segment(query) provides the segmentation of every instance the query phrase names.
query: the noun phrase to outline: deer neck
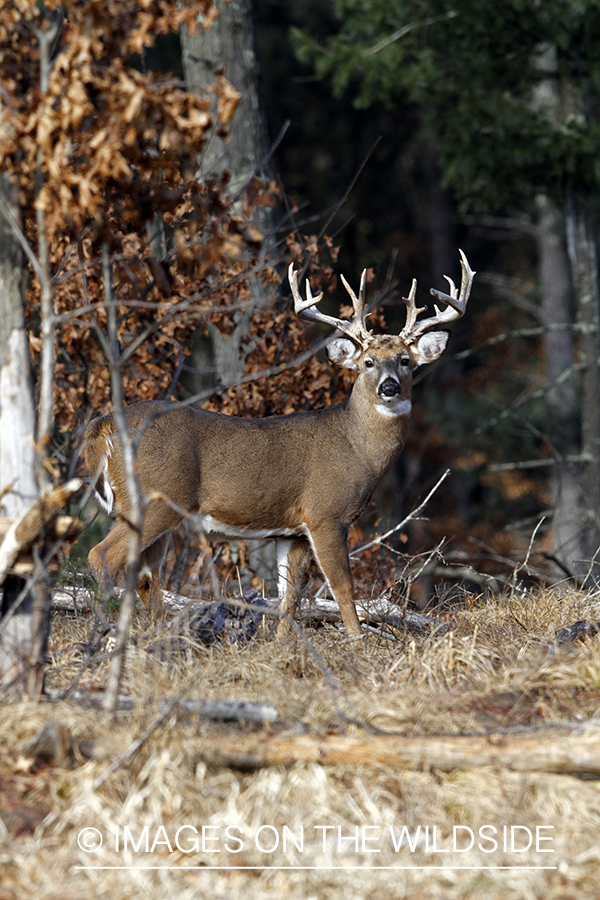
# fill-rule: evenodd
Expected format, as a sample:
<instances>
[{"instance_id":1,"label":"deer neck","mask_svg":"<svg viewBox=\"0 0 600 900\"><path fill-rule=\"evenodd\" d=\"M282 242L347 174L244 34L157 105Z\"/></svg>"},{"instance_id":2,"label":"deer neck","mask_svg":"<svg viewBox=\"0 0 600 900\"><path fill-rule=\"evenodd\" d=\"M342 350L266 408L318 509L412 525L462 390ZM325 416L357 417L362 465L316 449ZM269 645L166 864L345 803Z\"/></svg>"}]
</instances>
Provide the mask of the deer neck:
<instances>
[{"instance_id":1,"label":"deer neck","mask_svg":"<svg viewBox=\"0 0 600 900\"><path fill-rule=\"evenodd\" d=\"M369 464L374 472L385 472L401 453L406 439L411 411L411 402L410 385L391 403L382 402L379 397L374 398L359 378L346 404L349 439L362 459Z\"/></svg>"}]
</instances>

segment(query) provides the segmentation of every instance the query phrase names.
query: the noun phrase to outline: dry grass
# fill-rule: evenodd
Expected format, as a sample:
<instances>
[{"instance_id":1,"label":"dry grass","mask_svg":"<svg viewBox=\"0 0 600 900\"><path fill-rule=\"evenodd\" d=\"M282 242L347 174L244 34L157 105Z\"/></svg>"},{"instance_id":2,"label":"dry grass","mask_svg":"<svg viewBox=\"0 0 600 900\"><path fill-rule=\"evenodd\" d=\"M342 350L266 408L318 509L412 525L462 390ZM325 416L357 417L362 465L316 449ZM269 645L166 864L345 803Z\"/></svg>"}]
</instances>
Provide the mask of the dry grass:
<instances>
[{"instance_id":1,"label":"dry grass","mask_svg":"<svg viewBox=\"0 0 600 900\"><path fill-rule=\"evenodd\" d=\"M593 898L599 857L600 783L569 776L510 772L492 767L451 773L398 771L386 768L301 764L289 769L267 768L249 772L207 768L196 752L203 735L221 736L224 744L257 727L210 723L185 713L169 716L130 758L100 784L109 767L157 717L160 700L180 692L186 697L269 701L277 707L281 721L272 728L288 735L299 732L364 734L373 728L409 735L450 734L542 725L600 715L600 641L596 638L548 653L556 629L582 618L599 618L585 594L554 590L472 605L452 613L453 630L443 638L393 641L372 637L360 645L349 644L335 628L315 629L280 644L263 635L248 646L198 649L174 658L157 652L141 613L127 667L126 690L136 699L135 709L110 723L101 712L67 702L0 706L0 899L77 900L86 894L99 898L197 897L226 898L432 898ZM74 620L62 614L53 623L48 686L61 689L77 682L88 691L102 690L107 662L81 668L92 619ZM65 724L73 740L74 756L61 762L44 763L27 755L27 744L49 719ZM503 826L550 826L552 854L502 848ZM433 853L430 839L435 825L438 847L450 848L454 826L461 842L471 829L477 837L472 851ZM97 827L105 841L97 853L84 853L77 845L78 834L86 827ZM405 824L413 836L422 827L415 851L393 849L390 827L398 834ZM147 828L150 852L121 849L125 825L137 842ZM174 844L180 826L205 827L205 846L191 847L192 829L180 832L181 851ZM480 839L479 827L495 826L501 847L487 854L492 845ZM126 866L140 868L81 870L77 866ZM520 866L512 869L484 869L480 866ZM278 835L280 847L267 853ZM322 826L328 826L324 853ZM338 827L345 838L338 848Z\"/></svg>"}]
</instances>

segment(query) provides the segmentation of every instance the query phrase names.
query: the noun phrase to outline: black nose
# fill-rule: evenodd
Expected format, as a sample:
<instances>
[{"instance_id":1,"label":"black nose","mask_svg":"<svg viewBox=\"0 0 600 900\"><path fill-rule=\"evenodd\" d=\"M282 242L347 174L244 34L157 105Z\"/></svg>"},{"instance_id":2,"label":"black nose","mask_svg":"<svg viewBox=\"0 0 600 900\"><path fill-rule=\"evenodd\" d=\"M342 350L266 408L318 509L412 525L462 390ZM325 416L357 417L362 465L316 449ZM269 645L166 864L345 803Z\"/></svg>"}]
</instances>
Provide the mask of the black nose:
<instances>
[{"instance_id":1,"label":"black nose","mask_svg":"<svg viewBox=\"0 0 600 900\"><path fill-rule=\"evenodd\" d=\"M388 377L379 385L378 392L380 396L387 398L392 398L398 395L401 391L401 387L398 381L392 377Z\"/></svg>"}]
</instances>

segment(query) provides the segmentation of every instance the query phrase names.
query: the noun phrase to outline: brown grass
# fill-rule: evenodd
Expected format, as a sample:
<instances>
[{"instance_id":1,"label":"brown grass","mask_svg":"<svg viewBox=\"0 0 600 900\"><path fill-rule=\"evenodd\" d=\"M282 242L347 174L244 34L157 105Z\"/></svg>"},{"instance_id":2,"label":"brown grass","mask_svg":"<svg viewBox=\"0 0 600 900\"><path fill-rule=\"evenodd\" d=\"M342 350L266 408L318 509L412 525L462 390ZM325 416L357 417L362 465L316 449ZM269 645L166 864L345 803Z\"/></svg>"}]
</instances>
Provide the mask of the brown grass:
<instances>
[{"instance_id":1,"label":"brown grass","mask_svg":"<svg viewBox=\"0 0 600 900\"><path fill-rule=\"evenodd\" d=\"M409 735L453 734L539 726L542 741L549 724L600 716L600 641L596 638L548 652L556 629L582 618L599 618L588 595L558 588L468 605L452 612L453 631L439 639L370 637L359 645L345 642L343 632L327 627L277 643L264 634L246 647L196 648L173 658L151 650L156 644L141 613L136 623L135 644L129 653L125 688L135 699L135 709L110 722L101 712L68 702L0 706L0 900L158 897L197 898L400 898L596 898L600 783L562 775L511 772L493 767L453 773L394 771L389 767L301 764L290 769L266 768L251 772L207 768L195 752L203 735L221 736L224 745L257 726L210 723L185 713L171 714L129 759L100 784L109 767L157 717L160 700L180 692L186 697L268 701L277 707L281 721L270 727L289 736L295 733L364 735L374 728ZM81 671L92 618L73 619L60 613L53 622L48 687L55 689L73 685L100 694L108 663L99 659ZM477 848L478 829L487 825L497 828L501 839L503 826L552 826L552 853L497 851L488 854ZM46 763L27 754L27 744L49 719L63 724L74 741L71 759ZM424 827L437 828L437 846L449 847L455 825L461 840L473 829L477 842L469 852L433 853L424 841ZM176 830L183 825L207 828L205 849L185 853L174 846ZM158 837L154 853L114 848L115 833L127 826L137 841L147 825L150 845ZM422 830L415 851L394 851L389 834L403 827ZM105 842L99 852L86 854L76 845L79 832L90 825L101 831ZM227 852L225 827L244 842L240 853ZM359 835L358 849L347 839L338 850L338 826L343 837ZM77 870L84 866L136 866L140 868ZM186 830L180 843L187 850L192 831ZM301 852L290 840L304 833ZM279 849L265 852L277 833ZM479 866L557 867L494 869ZM323 853L323 830L316 826L330 826Z\"/></svg>"}]
</instances>

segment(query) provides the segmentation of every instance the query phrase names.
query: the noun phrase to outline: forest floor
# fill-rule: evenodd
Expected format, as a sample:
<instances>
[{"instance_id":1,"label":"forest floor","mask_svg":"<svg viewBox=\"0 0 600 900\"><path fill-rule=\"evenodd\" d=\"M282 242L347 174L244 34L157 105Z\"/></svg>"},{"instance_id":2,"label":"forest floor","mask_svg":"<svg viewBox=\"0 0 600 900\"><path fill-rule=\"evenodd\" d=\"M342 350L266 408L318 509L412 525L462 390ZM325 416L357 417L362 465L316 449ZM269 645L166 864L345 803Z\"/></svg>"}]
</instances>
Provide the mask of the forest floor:
<instances>
[{"instance_id":1,"label":"forest floor","mask_svg":"<svg viewBox=\"0 0 600 900\"><path fill-rule=\"evenodd\" d=\"M597 897L600 854L600 723L589 722L600 716L600 641L597 636L558 644L555 631L578 620L599 618L596 598L566 587L483 600L473 599L442 614L452 629L439 637L377 636L349 643L340 627L308 628L278 643L264 628L245 645L166 648L142 609L137 614L123 688L130 706L111 720L96 705L106 681L108 662L102 647L86 664L93 615L54 613L46 687L52 696L70 686L78 691L65 699L0 705L0 900L78 900L85 895L100 898L303 898L391 900L398 898L531 898L565 900ZM275 706L277 718L260 723L211 721L194 710L164 699L257 701ZM579 762L583 751L595 759L588 772ZM449 763L438 754L442 746L450 751ZM31 743L42 730L52 738Z\"/></svg>"}]
</instances>

